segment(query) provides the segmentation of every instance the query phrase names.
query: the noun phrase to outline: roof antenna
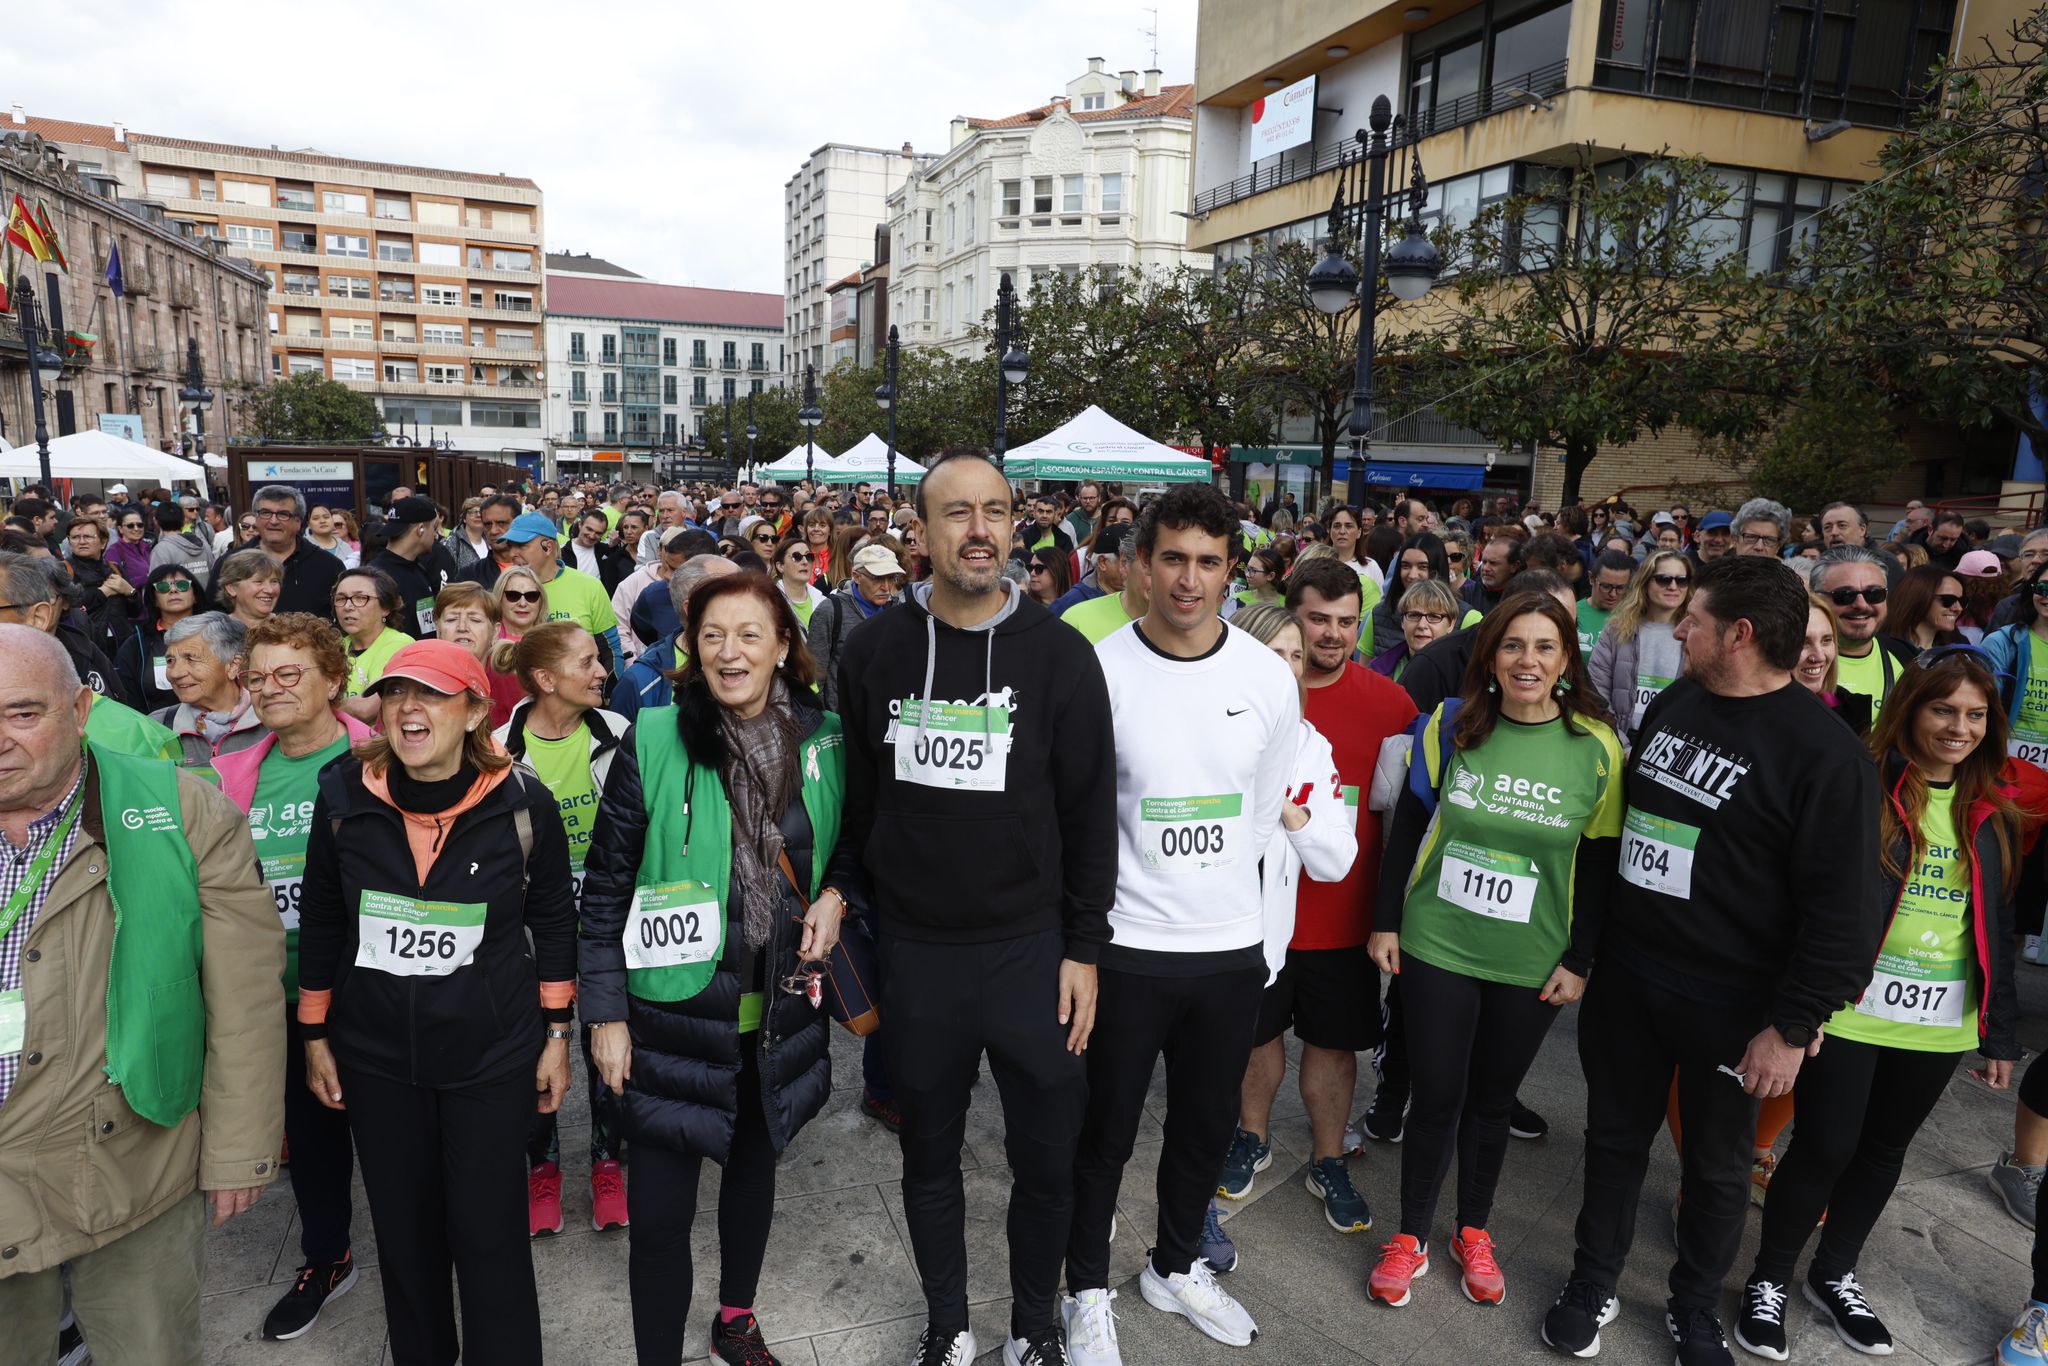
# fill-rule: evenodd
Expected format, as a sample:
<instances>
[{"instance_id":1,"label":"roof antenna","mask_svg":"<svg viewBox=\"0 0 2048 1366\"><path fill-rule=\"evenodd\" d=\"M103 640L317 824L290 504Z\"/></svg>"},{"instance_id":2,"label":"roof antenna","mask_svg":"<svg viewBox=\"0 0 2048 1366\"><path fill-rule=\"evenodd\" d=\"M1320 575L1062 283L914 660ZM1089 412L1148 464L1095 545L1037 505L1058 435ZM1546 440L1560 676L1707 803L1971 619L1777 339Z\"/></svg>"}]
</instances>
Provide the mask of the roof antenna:
<instances>
[{"instance_id":1,"label":"roof antenna","mask_svg":"<svg viewBox=\"0 0 2048 1366\"><path fill-rule=\"evenodd\" d=\"M1158 9L1147 7L1142 11L1152 16L1150 28L1142 28L1138 30L1149 37L1151 48L1151 66L1157 69L1159 65L1159 38Z\"/></svg>"}]
</instances>

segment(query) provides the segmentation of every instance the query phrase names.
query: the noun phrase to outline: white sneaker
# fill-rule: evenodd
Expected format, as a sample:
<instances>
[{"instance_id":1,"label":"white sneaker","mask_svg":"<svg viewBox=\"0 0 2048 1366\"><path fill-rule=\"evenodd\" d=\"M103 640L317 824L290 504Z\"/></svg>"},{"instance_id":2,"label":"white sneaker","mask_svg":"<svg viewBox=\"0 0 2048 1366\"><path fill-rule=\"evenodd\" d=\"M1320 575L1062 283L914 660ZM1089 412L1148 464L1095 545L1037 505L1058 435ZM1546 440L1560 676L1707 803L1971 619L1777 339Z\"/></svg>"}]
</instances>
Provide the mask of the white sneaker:
<instances>
[{"instance_id":1,"label":"white sneaker","mask_svg":"<svg viewBox=\"0 0 2048 1366\"><path fill-rule=\"evenodd\" d=\"M1249 1346L1257 1335L1257 1326L1245 1309L1219 1286L1209 1265L1198 1258L1193 1262L1188 1273L1161 1277L1148 1258L1139 1278L1141 1294L1148 1303L1161 1311L1184 1315L1209 1337L1230 1346Z\"/></svg>"},{"instance_id":2,"label":"white sneaker","mask_svg":"<svg viewBox=\"0 0 2048 1366\"><path fill-rule=\"evenodd\" d=\"M2022 956L2029 963L2039 965L2041 961L2041 953L2043 937L2037 934L2025 935Z\"/></svg>"},{"instance_id":3,"label":"white sneaker","mask_svg":"<svg viewBox=\"0 0 2048 1366\"><path fill-rule=\"evenodd\" d=\"M1094 1289L1082 1291L1078 1296L1063 1296L1061 1311L1067 1339L1067 1349L1070 1366L1121 1366L1114 1312L1110 1304L1117 1296L1113 1290Z\"/></svg>"},{"instance_id":4,"label":"white sneaker","mask_svg":"<svg viewBox=\"0 0 2048 1366\"><path fill-rule=\"evenodd\" d=\"M972 1329L963 1329L948 1341L935 1338L931 1329L928 1327L921 1332L917 1350L910 1362L910 1366L970 1366L976 1355L976 1342Z\"/></svg>"}]
</instances>

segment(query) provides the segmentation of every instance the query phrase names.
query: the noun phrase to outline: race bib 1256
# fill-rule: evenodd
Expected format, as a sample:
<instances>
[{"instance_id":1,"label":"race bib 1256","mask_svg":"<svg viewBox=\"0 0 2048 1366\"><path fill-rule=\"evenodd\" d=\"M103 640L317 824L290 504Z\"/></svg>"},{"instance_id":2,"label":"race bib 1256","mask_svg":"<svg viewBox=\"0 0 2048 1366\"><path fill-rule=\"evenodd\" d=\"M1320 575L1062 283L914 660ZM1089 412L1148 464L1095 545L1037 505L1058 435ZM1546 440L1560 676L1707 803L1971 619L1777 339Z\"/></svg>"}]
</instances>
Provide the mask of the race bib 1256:
<instances>
[{"instance_id":1,"label":"race bib 1256","mask_svg":"<svg viewBox=\"0 0 2048 1366\"><path fill-rule=\"evenodd\" d=\"M362 894L359 915L359 945L355 965L399 976L445 976L471 963L483 937L487 904L419 901L410 897L365 889Z\"/></svg>"}]
</instances>

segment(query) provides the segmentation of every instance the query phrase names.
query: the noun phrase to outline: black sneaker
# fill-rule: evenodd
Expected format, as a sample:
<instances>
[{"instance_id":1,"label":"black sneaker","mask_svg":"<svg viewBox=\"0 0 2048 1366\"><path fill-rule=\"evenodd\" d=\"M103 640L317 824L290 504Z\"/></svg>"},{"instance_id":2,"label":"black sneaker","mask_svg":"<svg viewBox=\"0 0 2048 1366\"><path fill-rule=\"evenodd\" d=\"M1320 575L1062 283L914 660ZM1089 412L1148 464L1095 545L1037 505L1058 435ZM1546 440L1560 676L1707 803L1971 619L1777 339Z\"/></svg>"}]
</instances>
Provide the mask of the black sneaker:
<instances>
[{"instance_id":1,"label":"black sneaker","mask_svg":"<svg viewBox=\"0 0 2048 1366\"><path fill-rule=\"evenodd\" d=\"M1694 1309L1681 1312L1668 1309L1666 1319L1667 1329L1677 1347L1675 1366L1733 1366L1733 1358L1717 1316L1709 1309Z\"/></svg>"},{"instance_id":2,"label":"black sneaker","mask_svg":"<svg viewBox=\"0 0 2048 1366\"><path fill-rule=\"evenodd\" d=\"M1513 1105L1509 1120L1509 1135L1515 1139L1531 1140L1543 1138L1550 1131L1548 1121L1525 1105L1517 1098Z\"/></svg>"},{"instance_id":3,"label":"black sneaker","mask_svg":"<svg viewBox=\"0 0 2048 1366\"><path fill-rule=\"evenodd\" d=\"M1838 1280L1823 1280L1817 1271L1810 1269L1804 1285L1805 1299L1828 1312L1838 1335L1845 1344L1862 1353L1879 1356L1893 1354L1894 1347L1891 1335L1865 1300L1863 1287L1858 1283L1853 1272L1845 1272Z\"/></svg>"},{"instance_id":4,"label":"black sneaker","mask_svg":"<svg viewBox=\"0 0 2048 1366\"><path fill-rule=\"evenodd\" d=\"M863 1114L875 1120L893 1134L900 1134L902 1123L900 1109L893 1099L883 1100L864 1089L859 1107Z\"/></svg>"},{"instance_id":5,"label":"black sneaker","mask_svg":"<svg viewBox=\"0 0 2048 1366\"><path fill-rule=\"evenodd\" d=\"M79 1329L72 1323L61 1328L59 1333L56 1366L89 1366L92 1360L90 1351Z\"/></svg>"},{"instance_id":6,"label":"black sneaker","mask_svg":"<svg viewBox=\"0 0 2048 1366\"><path fill-rule=\"evenodd\" d=\"M1754 1276L1744 1284L1743 1311L1734 1330L1736 1341L1750 1354L1778 1361L1789 1359L1784 1318L1788 1288L1786 1284Z\"/></svg>"},{"instance_id":7,"label":"black sneaker","mask_svg":"<svg viewBox=\"0 0 2048 1366\"><path fill-rule=\"evenodd\" d=\"M1372 1104L1359 1121L1359 1128L1364 1137L1381 1143L1400 1144L1404 1136L1407 1097L1382 1086L1375 1094Z\"/></svg>"},{"instance_id":8,"label":"black sneaker","mask_svg":"<svg viewBox=\"0 0 2048 1366\"><path fill-rule=\"evenodd\" d=\"M1595 1357L1600 1351L1599 1330L1614 1320L1619 1310L1619 1300L1611 1290L1575 1276L1570 1279L1545 1316L1541 1329L1542 1340L1552 1348L1580 1358Z\"/></svg>"},{"instance_id":9,"label":"black sneaker","mask_svg":"<svg viewBox=\"0 0 2048 1366\"><path fill-rule=\"evenodd\" d=\"M1055 1323L1025 1337L1010 1336L1006 1341L1001 1356L1002 1366L1070 1366L1061 1324Z\"/></svg>"},{"instance_id":10,"label":"black sneaker","mask_svg":"<svg viewBox=\"0 0 2048 1366\"><path fill-rule=\"evenodd\" d=\"M351 1252L336 1262L324 1265L306 1264L301 1267L292 1287L269 1312L263 1324L262 1337L267 1340L291 1340L303 1335L314 1326L325 1305L344 1294L357 1283L358 1273Z\"/></svg>"},{"instance_id":11,"label":"black sneaker","mask_svg":"<svg viewBox=\"0 0 2048 1366\"><path fill-rule=\"evenodd\" d=\"M715 1311L712 1320L709 1360L727 1366L780 1366L778 1359L768 1350L754 1315L749 1312L728 1322Z\"/></svg>"}]
</instances>

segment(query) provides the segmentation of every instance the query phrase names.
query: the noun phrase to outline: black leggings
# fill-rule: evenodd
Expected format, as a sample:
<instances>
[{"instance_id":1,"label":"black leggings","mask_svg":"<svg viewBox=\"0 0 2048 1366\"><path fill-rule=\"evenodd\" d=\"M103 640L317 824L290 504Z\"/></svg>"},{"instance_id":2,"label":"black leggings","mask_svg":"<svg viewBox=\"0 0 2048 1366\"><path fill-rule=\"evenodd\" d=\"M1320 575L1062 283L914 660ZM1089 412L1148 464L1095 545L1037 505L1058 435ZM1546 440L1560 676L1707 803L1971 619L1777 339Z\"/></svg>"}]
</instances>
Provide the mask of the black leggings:
<instances>
[{"instance_id":1,"label":"black leggings","mask_svg":"<svg viewBox=\"0 0 2048 1366\"><path fill-rule=\"evenodd\" d=\"M604 1084L592 1054L592 1027L587 1024L582 1027L582 1049L585 1058L590 1116L590 1155L592 1163L604 1160L624 1160L626 1156L624 1141L620 1131L619 1099ZM527 1148L530 1167L559 1160L559 1116L559 1112L537 1114L528 1134Z\"/></svg>"},{"instance_id":2,"label":"black leggings","mask_svg":"<svg viewBox=\"0 0 2048 1366\"><path fill-rule=\"evenodd\" d=\"M703 1159L642 1138L633 1144L629 1284L637 1366L675 1366L684 1359L693 1286L691 1243ZM717 1212L720 1264L719 1303L737 1308L752 1308L774 1213L777 1155L767 1133L753 1033L743 1037L743 1059L738 1081L736 1123L721 1182Z\"/></svg>"},{"instance_id":3,"label":"black leggings","mask_svg":"<svg viewBox=\"0 0 2048 1366\"><path fill-rule=\"evenodd\" d=\"M1401 997L1408 1024L1407 1047L1412 1090L1401 1165L1401 1231L1427 1244L1439 1194L1450 1165L1454 1137L1459 1166L1457 1227L1486 1228L1507 1147L1509 1117L1518 1089L1560 1008L1541 1001L1538 988L1491 982L1430 965L1409 954L1401 961Z\"/></svg>"},{"instance_id":4,"label":"black leggings","mask_svg":"<svg viewBox=\"0 0 2048 1366\"><path fill-rule=\"evenodd\" d=\"M1769 1186L1755 1276L1788 1284L1803 1246L1825 1211L1827 1221L1811 1265L1818 1279L1833 1280L1854 1269L1867 1238L1894 1191L1909 1144L1939 1100L1963 1055L1955 1052L1927 1052L1874 1045L1830 1035L1815 1056L1803 1062L1796 1082L1793 1136Z\"/></svg>"},{"instance_id":5,"label":"black leggings","mask_svg":"<svg viewBox=\"0 0 2048 1366\"><path fill-rule=\"evenodd\" d=\"M1406 1017L1401 995L1400 974L1389 978L1381 1009L1382 1039L1371 1058L1379 1079L1374 1104L1379 1105L1381 1095L1386 1096L1386 1104L1398 1111L1406 1105L1410 1091L1410 1077Z\"/></svg>"},{"instance_id":6,"label":"black leggings","mask_svg":"<svg viewBox=\"0 0 2048 1366\"><path fill-rule=\"evenodd\" d=\"M302 1256L308 1264L335 1263L351 1251L353 1148L347 1111L329 1109L321 1103L306 1084L304 1036L291 1005L286 1006L285 1133L290 1157L288 1172L300 1219Z\"/></svg>"}]
</instances>

